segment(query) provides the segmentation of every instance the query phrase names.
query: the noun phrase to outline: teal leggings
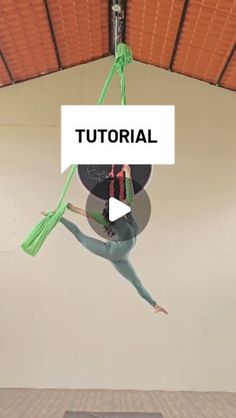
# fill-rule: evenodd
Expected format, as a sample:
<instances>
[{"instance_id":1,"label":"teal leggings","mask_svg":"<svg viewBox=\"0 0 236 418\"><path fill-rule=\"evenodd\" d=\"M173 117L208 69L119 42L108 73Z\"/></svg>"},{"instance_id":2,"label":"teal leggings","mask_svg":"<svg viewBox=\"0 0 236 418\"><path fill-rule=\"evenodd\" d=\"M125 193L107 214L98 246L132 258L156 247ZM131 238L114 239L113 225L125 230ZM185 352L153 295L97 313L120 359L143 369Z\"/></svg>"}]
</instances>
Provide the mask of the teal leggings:
<instances>
[{"instance_id":1,"label":"teal leggings","mask_svg":"<svg viewBox=\"0 0 236 418\"><path fill-rule=\"evenodd\" d=\"M61 222L75 237L84 247L92 253L96 255L106 259L110 261L118 272L130 282L136 289L141 297L147 301L152 307L156 306L156 302L147 291L142 284L135 271L128 259L128 255L133 246L134 246L135 240L123 241L109 241L105 242L89 237L82 233L78 227L73 223L65 218L61 218Z\"/></svg>"}]
</instances>

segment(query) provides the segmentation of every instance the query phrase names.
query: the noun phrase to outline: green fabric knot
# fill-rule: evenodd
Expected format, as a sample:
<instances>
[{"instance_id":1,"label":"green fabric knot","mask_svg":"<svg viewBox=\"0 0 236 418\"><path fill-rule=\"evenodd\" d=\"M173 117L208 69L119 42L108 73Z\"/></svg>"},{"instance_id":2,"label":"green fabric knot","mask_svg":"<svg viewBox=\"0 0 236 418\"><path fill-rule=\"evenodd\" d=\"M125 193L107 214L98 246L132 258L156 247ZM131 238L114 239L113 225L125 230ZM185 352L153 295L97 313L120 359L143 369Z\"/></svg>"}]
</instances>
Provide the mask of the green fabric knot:
<instances>
[{"instance_id":1,"label":"green fabric knot","mask_svg":"<svg viewBox=\"0 0 236 418\"><path fill-rule=\"evenodd\" d=\"M132 53L130 49L127 45L123 43L119 43L118 45L117 43L116 51L115 60L104 85L97 104L101 106L104 102L111 81L116 71L118 73L120 77L121 95L121 104L124 105L126 104L126 91L125 80L124 69L125 65L126 65L132 62Z\"/></svg>"},{"instance_id":2,"label":"green fabric knot","mask_svg":"<svg viewBox=\"0 0 236 418\"><path fill-rule=\"evenodd\" d=\"M119 74L119 75L123 74L124 69L125 65L132 63L132 53L130 49L127 45L123 43L119 43L117 46L116 51L115 61L114 65L116 69L116 70Z\"/></svg>"}]
</instances>

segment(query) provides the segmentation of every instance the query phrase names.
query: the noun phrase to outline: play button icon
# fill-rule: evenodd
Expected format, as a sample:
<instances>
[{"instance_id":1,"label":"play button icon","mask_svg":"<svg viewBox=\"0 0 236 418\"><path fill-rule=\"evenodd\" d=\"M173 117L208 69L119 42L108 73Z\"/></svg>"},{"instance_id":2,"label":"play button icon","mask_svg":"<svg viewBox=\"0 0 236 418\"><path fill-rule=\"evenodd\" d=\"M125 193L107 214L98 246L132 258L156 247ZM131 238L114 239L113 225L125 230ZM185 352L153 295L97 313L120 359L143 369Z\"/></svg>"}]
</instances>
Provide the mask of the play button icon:
<instances>
[{"instance_id":1,"label":"play button icon","mask_svg":"<svg viewBox=\"0 0 236 418\"><path fill-rule=\"evenodd\" d=\"M120 218L124 218L127 223L134 223L138 226L135 229L135 235L142 233L149 221L151 213L151 206L149 197L145 189L143 188L133 180L133 186L134 190L139 190L139 192L134 195L131 207L126 199L121 201L119 198L119 194L116 186L114 191L117 198L108 196L106 200L99 198L105 190L110 190L107 186L107 178L103 181L100 181L94 188L89 195L86 204L86 212L92 216L87 217L87 220L92 229L101 237L106 240L116 241L117 237L116 235L108 235L106 228L99 220L102 220L106 216L112 230L112 225L120 222ZM92 215L96 213L96 219ZM105 211L107 215L103 215ZM126 223L124 223L125 228Z\"/></svg>"},{"instance_id":2,"label":"play button icon","mask_svg":"<svg viewBox=\"0 0 236 418\"><path fill-rule=\"evenodd\" d=\"M109 218L110 222L113 222L125 215L131 212L131 208L127 205L117 199L113 197L112 196L109 200Z\"/></svg>"}]
</instances>

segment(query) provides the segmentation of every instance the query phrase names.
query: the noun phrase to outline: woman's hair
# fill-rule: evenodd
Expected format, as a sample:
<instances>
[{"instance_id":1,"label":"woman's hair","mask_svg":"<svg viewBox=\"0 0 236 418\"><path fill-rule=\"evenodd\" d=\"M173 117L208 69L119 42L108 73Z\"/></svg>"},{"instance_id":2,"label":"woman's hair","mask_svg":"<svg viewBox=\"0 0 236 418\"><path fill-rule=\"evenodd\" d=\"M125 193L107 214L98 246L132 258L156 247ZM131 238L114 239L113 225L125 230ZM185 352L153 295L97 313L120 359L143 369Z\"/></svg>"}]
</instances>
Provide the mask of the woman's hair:
<instances>
[{"instance_id":1,"label":"woman's hair","mask_svg":"<svg viewBox=\"0 0 236 418\"><path fill-rule=\"evenodd\" d=\"M105 206L103 210L103 215L105 219L108 223L104 228L108 236L111 237L115 235L115 233L112 228L112 224L109 220L109 201L106 201Z\"/></svg>"}]
</instances>

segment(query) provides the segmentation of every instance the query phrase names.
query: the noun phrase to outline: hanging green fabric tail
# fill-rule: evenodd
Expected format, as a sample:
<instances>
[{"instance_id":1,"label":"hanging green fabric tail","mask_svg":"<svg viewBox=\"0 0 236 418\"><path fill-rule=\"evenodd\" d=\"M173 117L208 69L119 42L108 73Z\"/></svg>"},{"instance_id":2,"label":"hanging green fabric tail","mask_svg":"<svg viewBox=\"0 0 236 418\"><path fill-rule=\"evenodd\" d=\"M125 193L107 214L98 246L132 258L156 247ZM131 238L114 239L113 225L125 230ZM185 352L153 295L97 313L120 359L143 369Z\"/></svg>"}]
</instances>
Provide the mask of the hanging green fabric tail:
<instances>
[{"instance_id":1,"label":"hanging green fabric tail","mask_svg":"<svg viewBox=\"0 0 236 418\"><path fill-rule=\"evenodd\" d=\"M57 208L55 212L51 212L36 225L26 238L21 245L21 248L30 255L35 256L38 252L48 235L60 220L64 213L67 207L67 204L64 199L69 186L76 171L78 165L73 165L70 171L66 182L57 205ZM115 59L112 67L108 75L103 88L97 104L102 105L103 104L112 78L116 71L120 77L121 99L121 104L126 105L126 93L124 69L124 66L132 62L132 55L131 51L127 45L121 43L117 45Z\"/></svg>"}]
</instances>

